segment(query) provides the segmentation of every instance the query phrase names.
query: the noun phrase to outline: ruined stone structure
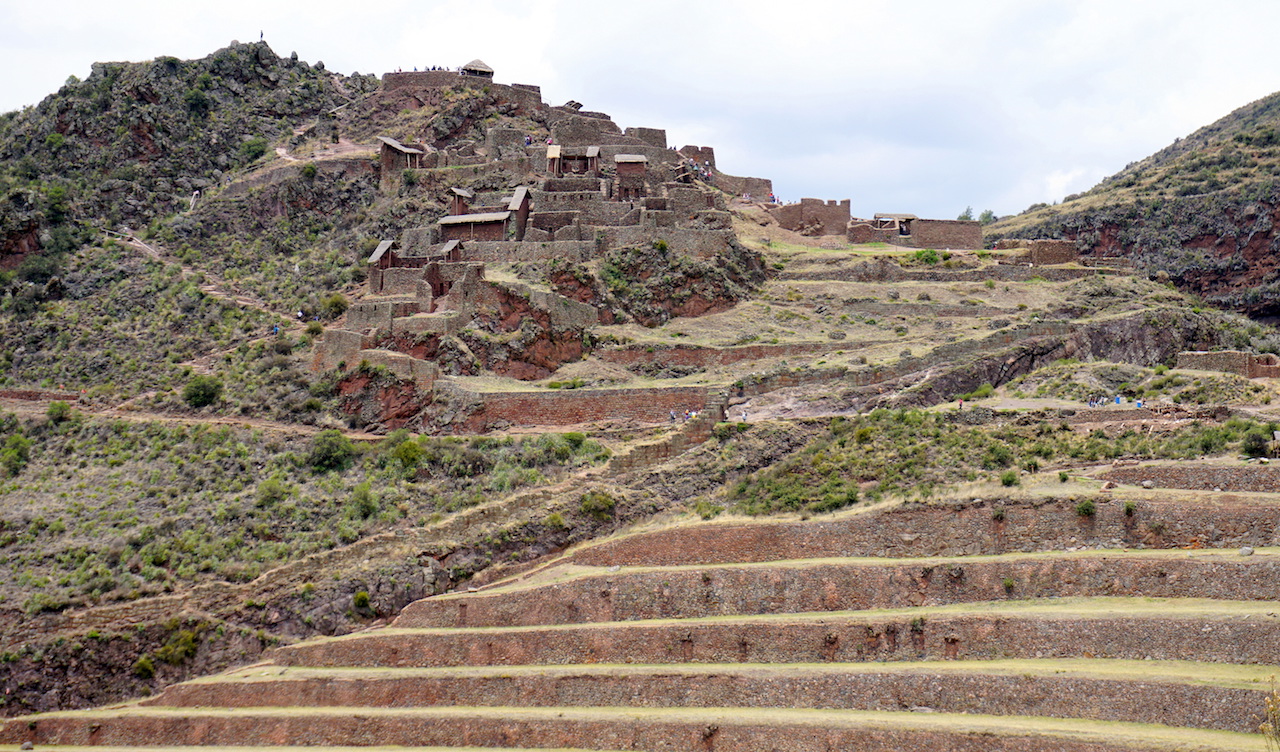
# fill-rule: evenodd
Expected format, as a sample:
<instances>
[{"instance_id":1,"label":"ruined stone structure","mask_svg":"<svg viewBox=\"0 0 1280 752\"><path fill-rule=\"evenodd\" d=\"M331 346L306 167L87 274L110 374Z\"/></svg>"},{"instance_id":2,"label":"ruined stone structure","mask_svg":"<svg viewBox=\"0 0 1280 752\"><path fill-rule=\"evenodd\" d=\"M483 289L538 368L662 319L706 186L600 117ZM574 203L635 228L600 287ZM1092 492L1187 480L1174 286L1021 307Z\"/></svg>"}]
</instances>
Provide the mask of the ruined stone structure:
<instances>
[{"instance_id":1,"label":"ruined stone structure","mask_svg":"<svg viewBox=\"0 0 1280 752\"><path fill-rule=\"evenodd\" d=\"M877 213L873 219L852 219L848 225L847 236L849 242L856 243L881 242L899 246L920 248L973 249L983 248L981 226L977 221L923 219L911 214Z\"/></svg>"},{"instance_id":2,"label":"ruined stone structure","mask_svg":"<svg viewBox=\"0 0 1280 752\"><path fill-rule=\"evenodd\" d=\"M1178 354L1176 365L1178 369L1215 371L1238 374L1247 378L1280 378L1280 358L1273 354L1260 354L1241 351L1223 350L1221 351L1187 351Z\"/></svg>"},{"instance_id":3,"label":"ruined stone structure","mask_svg":"<svg viewBox=\"0 0 1280 752\"><path fill-rule=\"evenodd\" d=\"M811 236L845 234L851 218L849 198L838 202L834 200L825 201L814 198L802 198L799 203L783 205L768 211L784 229Z\"/></svg>"},{"instance_id":4,"label":"ruined stone structure","mask_svg":"<svg viewBox=\"0 0 1280 752\"><path fill-rule=\"evenodd\" d=\"M1011 239L1002 239L995 244L994 249L999 250L1011 250L1025 248L1027 253L1015 260L1036 265L1051 265L1071 263L1076 263L1080 261L1079 251L1074 241L1045 239L1033 240Z\"/></svg>"}]
</instances>

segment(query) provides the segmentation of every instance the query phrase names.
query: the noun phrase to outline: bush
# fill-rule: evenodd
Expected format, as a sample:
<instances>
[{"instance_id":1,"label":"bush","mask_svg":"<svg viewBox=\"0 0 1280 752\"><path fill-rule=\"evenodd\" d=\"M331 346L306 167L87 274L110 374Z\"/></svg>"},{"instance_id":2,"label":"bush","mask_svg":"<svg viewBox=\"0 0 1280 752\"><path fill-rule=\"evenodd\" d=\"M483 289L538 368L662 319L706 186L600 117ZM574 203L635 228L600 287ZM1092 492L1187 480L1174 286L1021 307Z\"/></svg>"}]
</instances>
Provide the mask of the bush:
<instances>
[{"instance_id":1,"label":"bush","mask_svg":"<svg viewBox=\"0 0 1280 752\"><path fill-rule=\"evenodd\" d=\"M1269 456L1269 448L1270 438L1264 429L1254 429L1245 434L1241 443L1241 449L1244 454L1249 457L1264 457Z\"/></svg>"},{"instance_id":2,"label":"bush","mask_svg":"<svg viewBox=\"0 0 1280 752\"><path fill-rule=\"evenodd\" d=\"M193 408L202 408L217 402L221 395L223 388L222 383L213 376L201 374L192 378L185 387L182 395L185 402Z\"/></svg>"},{"instance_id":3,"label":"bush","mask_svg":"<svg viewBox=\"0 0 1280 752\"><path fill-rule=\"evenodd\" d=\"M1067 483L1069 479L1069 473L1064 470L1063 471L1059 471L1058 476L1060 483Z\"/></svg>"},{"instance_id":4,"label":"bush","mask_svg":"<svg viewBox=\"0 0 1280 752\"><path fill-rule=\"evenodd\" d=\"M319 472L344 469L354 457L356 453L355 447L349 439L337 430L329 429L319 433L313 438L306 462Z\"/></svg>"},{"instance_id":5,"label":"bush","mask_svg":"<svg viewBox=\"0 0 1280 752\"><path fill-rule=\"evenodd\" d=\"M337 293L325 298L321 306L323 315L328 319L334 319L343 314L348 309L349 304L345 296Z\"/></svg>"},{"instance_id":6,"label":"bush","mask_svg":"<svg viewBox=\"0 0 1280 752\"><path fill-rule=\"evenodd\" d=\"M244 141L240 147L239 152L244 161L251 162L263 156L267 150L268 144L265 138L259 137L252 137Z\"/></svg>"},{"instance_id":7,"label":"bush","mask_svg":"<svg viewBox=\"0 0 1280 752\"><path fill-rule=\"evenodd\" d=\"M994 395L996 389L989 383L984 383L976 389L968 394L960 395L959 399L970 400L970 401L988 398Z\"/></svg>"},{"instance_id":8,"label":"bush","mask_svg":"<svg viewBox=\"0 0 1280 752\"><path fill-rule=\"evenodd\" d=\"M354 488L350 507L352 516L362 519L367 519L376 513L379 509L378 500L371 490L370 482L364 482L359 484Z\"/></svg>"},{"instance_id":9,"label":"bush","mask_svg":"<svg viewBox=\"0 0 1280 752\"><path fill-rule=\"evenodd\" d=\"M0 465L7 476L12 477L18 475L25 466L29 460L31 444L31 440L19 434L13 434L5 442L4 447L0 454Z\"/></svg>"},{"instance_id":10,"label":"bush","mask_svg":"<svg viewBox=\"0 0 1280 752\"><path fill-rule=\"evenodd\" d=\"M1076 514L1081 517L1093 517L1096 513L1096 506L1094 502L1088 498L1077 503L1075 507Z\"/></svg>"},{"instance_id":11,"label":"bush","mask_svg":"<svg viewBox=\"0 0 1280 752\"><path fill-rule=\"evenodd\" d=\"M289 488L277 477L273 476L259 484L257 490L257 504L261 507L268 507L276 504L286 499L289 493Z\"/></svg>"},{"instance_id":12,"label":"bush","mask_svg":"<svg viewBox=\"0 0 1280 752\"><path fill-rule=\"evenodd\" d=\"M609 519L613 514L617 501L610 495L604 492L594 491L582 496L580 500L580 511L584 514L603 522Z\"/></svg>"},{"instance_id":13,"label":"bush","mask_svg":"<svg viewBox=\"0 0 1280 752\"><path fill-rule=\"evenodd\" d=\"M1019 477L1017 471L1010 469L1000 475L1000 481L1003 486L1008 487L1019 485L1020 483Z\"/></svg>"},{"instance_id":14,"label":"bush","mask_svg":"<svg viewBox=\"0 0 1280 752\"><path fill-rule=\"evenodd\" d=\"M46 413L47 418L53 423L56 424L64 422L70 418L72 414L71 406L66 401L53 401L48 407Z\"/></svg>"},{"instance_id":15,"label":"bush","mask_svg":"<svg viewBox=\"0 0 1280 752\"><path fill-rule=\"evenodd\" d=\"M308 180L313 180L316 176L318 171L317 166L313 163L309 162L302 167L301 172L302 177Z\"/></svg>"},{"instance_id":16,"label":"bush","mask_svg":"<svg viewBox=\"0 0 1280 752\"><path fill-rule=\"evenodd\" d=\"M353 596L353 606L359 610L367 610L370 608L371 600L369 593L363 590L361 591L357 591Z\"/></svg>"},{"instance_id":17,"label":"bush","mask_svg":"<svg viewBox=\"0 0 1280 752\"><path fill-rule=\"evenodd\" d=\"M154 664L149 655L144 654L134 663L132 669L134 674L138 677L145 680L153 677L155 673L155 669Z\"/></svg>"},{"instance_id":18,"label":"bush","mask_svg":"<svg viewBox=\"0 0 1280 752\"><path fill-rule=\"evenodd\" d=\"M920 249L915 252L914 257L916 261L926 264L933 265L938 263L939 259L938 253L933 249Z\"/></svg>"},{"instance_id":19,"label":"bush","mask_svg":"<svg viewBox=\"0 0 1280 752\"><path fill-rule=\"evenodd\" d=\"M324 329L323 325L316 321L312 321L307 324L305 331L308 336L315 338L323 334Z\"/></svg>"}]
</instances>

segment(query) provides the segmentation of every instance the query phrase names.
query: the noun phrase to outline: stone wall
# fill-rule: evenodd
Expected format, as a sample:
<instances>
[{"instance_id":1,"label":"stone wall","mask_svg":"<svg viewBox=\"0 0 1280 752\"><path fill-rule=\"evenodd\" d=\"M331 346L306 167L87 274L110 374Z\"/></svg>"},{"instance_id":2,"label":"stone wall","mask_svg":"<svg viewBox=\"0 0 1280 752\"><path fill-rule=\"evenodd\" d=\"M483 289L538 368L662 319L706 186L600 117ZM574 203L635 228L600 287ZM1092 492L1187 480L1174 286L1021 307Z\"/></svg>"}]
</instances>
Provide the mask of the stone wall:
<instances>
[{"instance_id":1,"label":"stone wall","mask_svg":"<svg viewBox=\"0 0 1280 752\"><path fill-rule=\"evenodd\" d=\"M1280 358L1272 354L1256 354L1242 351L1224 350L1222 351L1191 351L1178 353L1176 366L1178 369L1215 371L1238 374L1247 378L1280 378Z\"/></svg>"},{"instance_id":2,"label":"stone wall","mask_svg":"<svg viewBox=\"0 0 1280 752\"><path fill-rule=\"evenodd\" d=\"M625 129L624 135L637 139L651 146L665 150L667 149L666 131L663 129L640 127L629 127Z\"/></svg>"},{"instance_id":3,"label":"stone wall","mask_svg":"<svg viewBox=\"0 0 1280 752\"><path fill-rule=\"evenodd\" d=\"M705 146L701 146L685 145L678 150L679 155L688 158L694 159L700 167L709 163L710 167L714 170L716 166L716 159L713 147Z\"/></svg>"},{"instance_id":4,"label":"stone wall","mask_svg":"<svg viewBox=\"0 0 1280 752\"><path fill-rule=\"evenodd\" d=\"M569 425L606 420L626 420L644 423L661 423L670 421L670 412L680 414L687 410L702 410L708 401L708 389L701 387L669 387L649 389L594 389L493 392L477 393L452 383L441 381L436 384L437 393L455 400L480 405L476 411L452 426L454 433L480 433L495 427L530 425Z\"/></svg>"},{"instance_id":5,"label":"stone wall","mask_svg":"<svg viewBox=\"0 0 1280 752\"><path fill-rule=\"evenodd\" d=\"M851 217L849 198L838 202L834 200L825 201L814 198L802 198L799 203L787 204L768 211L784 229L809 235L839 235L845 233Z\"/></svg>"},{"instance_id":6,"label":"stone wall","mask_svg":"<svg viewBox=\"0 0 1280 752\"><path fill-rule=\"evenodd\" d=\"M983 248L983 242L981 226L977 221L953 220L917 219L911 221L911 246L921 248L978 249Z\"/></svg>"},{"instance_id":7,"label":"stone wall","mask_svg":"<svg viewBox=\"0 0 1280 752\"><path fill-rule=\"evenodd\" d=\"M326 328L312 362L312 370L319 372L333 370L342 365L353 367L358 363L357 354L372 344L369 338L357 331Z\"/></svg>"},{"instance_id":8,"label":"stone wall","mask_svg":"<svg viewBox=\"0 0 1280 752\"><path fill-rule=\"evenodd\" d=\"M803 343L779 345L753 345L720 348L679 345L653 347L649 346L632 346L623 348L597 351L597 355L604 361L628 367L641 364L659 363L665 365L673 365L705 367L726 365L746 360L794 357L829 351L841 347L845 343Z\"/></svg>"},{"instance_id":9,"label":"stone wall","mask_svg":"<svg viewBox=\"0 0 1280 752\"><path fill-rule=\"evenodd\" d=\"M527 262L561 259L576 262L583 262L594 258L597 253L597 245L592 241L554 241L526 242L504 241L500 242L472 242L463 244L460 253L460 261L492 263Z\"/></svg>"},{"instance_id":10,"label":"stone wall","mask_svg":"<svg viewBox=\"0 0 1280 752\"><path fill-rule=\"evenodd\" d=\"M656 234L652 228L635 227L607 227L599 229L605 236L609 247L645 247L658 240L666 241L671 251L705 258L719 254L729 249L730 243L735 237L733 230L700 230L677 228L663 228Z\"/></svg>"},{"instance_id":11,"label":"stone wall","mask_svg":"<svg viewBox=\"0 0 1280 752\"><path fill-rule=\"evenodd\" d=\"M1006 239L998 240L992 247L996 250L1005 250L1026 249L1027 253L1016 260L1037 265L1050 265L1080 262L1080 256L1075 242L1067 240L1045 239L1028 240L1024 239Z\"/></svg>"},{"instance_id":12,"label":"stone wall","mask_svg":"<svg viewBox=\"0 0 1280 752\"><path fill-rule=\"evenodd\" d=\"M740 196L749 195L755 200L768 201L773 191L771 179L752 177L741 177L720 173L716 173L713 181L716 187L729 193Z\"/></svg>"},{"instance_id":13,"label":"stone wall","mask_svg":"<svg viewBox=\"0 0 1280 752\"><path fill-rule=\"evenodd\" d=\"M856 222L848 226L846 237L850 243L858 244L877 243L898 244L902 242L898 230L893 228L880 228L864 222Z\"/></svg>"},{"instance_id":14,"label":"stone wall","mask_svg":"<svg viewBox=\"0 0 1280 752\"><path fill-rule=\"evenodd\" d=\"M74 392L34 389L5 389L0 391L0 399L27 401L51 401L58 400L72 402L78 402L81 394Z\"/></svg>"}]
</instances>

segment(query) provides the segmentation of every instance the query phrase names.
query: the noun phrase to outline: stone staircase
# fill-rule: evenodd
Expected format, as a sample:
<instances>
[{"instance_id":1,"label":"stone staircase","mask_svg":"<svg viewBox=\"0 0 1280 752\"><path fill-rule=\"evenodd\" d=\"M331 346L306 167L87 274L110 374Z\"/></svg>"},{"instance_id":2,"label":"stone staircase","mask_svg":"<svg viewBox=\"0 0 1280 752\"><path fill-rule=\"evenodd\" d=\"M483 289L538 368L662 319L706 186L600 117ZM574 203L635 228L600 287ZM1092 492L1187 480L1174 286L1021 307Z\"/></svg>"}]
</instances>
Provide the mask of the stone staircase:
<instances>
[{"instance_id":1,"label":"stone staircase","mask_svg":"<svg viewBox=\"0 0 1280 752\"><path fill-rule=\"evenodd\" d=\"M139 703L13 719L0 730L0 743L126 747L404 746L414 748L650 750L974 750L1266 750L1258 734L1280 641L1280 537L1280 501L1255 497L1221 504L1103 502L1087 521L1074 512L1074 499L884 507L810 521L706 522L626 536L585 547L495 586L416 601L386 628L279 648L269 661L179 685ZM1158 524L1164 536L1153 544L1146 528Z\"/></svg>"}]
</instances>

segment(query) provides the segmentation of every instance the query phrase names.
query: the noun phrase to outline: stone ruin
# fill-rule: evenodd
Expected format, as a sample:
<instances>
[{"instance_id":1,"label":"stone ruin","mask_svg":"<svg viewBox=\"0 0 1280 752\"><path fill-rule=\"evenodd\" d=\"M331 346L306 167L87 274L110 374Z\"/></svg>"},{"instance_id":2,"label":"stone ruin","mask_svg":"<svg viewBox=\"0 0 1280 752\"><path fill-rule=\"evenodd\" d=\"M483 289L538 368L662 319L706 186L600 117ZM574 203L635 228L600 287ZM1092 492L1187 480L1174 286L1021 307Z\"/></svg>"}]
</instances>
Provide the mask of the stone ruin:
<instances>
[{"instance_id":1,"label":"stone ruin","mask_svg":"<svg viewBox=\"0 0 1280 752\"><path fill-rule=\"evenodd\" d=\"M1000 239L994 246L994 250L1005 250L1026 249L1024 254L1013 260L1018 263L1027 263L1038 266L1072 263L1078 263L1081 259L1076 243L1068 240L1040 239L1035 240L1015 239Z\"/></svg>"},{"instance_id":2,"label":"stone ruin","mask_svg":"<svg viewBox=\"0 0 1280 752\"><path fill-rule=\"evenodd\" d=\"M1175 368L1182 370L1200 370L1233 373L1248 378L1280 378L1280 358L1273 354L1259 354L1250 352L1229 350L1219 351L1185 351L1178 354Z\"/></svg>"},{"instance_id":3,"label":"stone ruin","mask_svg":"<svg viewBox=\"0 0 1280 752\"><path fill-rule=\"evenodd\" d=\"M879 242L903 247L922 248L976 249L984 247L981 226L977 221L924 219L911 214L877 214L871 219L852 218L850 200L834 201L803 197L799 203L772 206L767 212L785 229L809 236L844 235L849 243L861 244Z\"/></svg>"},{"instance_id":4,"label":"stone ruin","mask_svg":"<svg viewBox=\"0 0 1280 752\"><path fill-rule=\"evenodd\" d=\"M508 192L475 192L457 185L448 190L449 213L426 226L409 229L398 238L382 240L369 259L368 293L349 308L344 329L327 329L314 364L318 369L349 368L363 362L384 367L424 389L432 388L440 372L435 362L395 349L397 342L458 333L486 306L493 308L501 297L517 295L544 316L552 329L581 331L599 320L594 307L519 283L487 281L485 264L561 260L582 263L601 257L612 248L644 246L662 240L670 251L706 258L728 250L735 239L721 185L771 190L769 180L723 175L714 168L714 152L708 147L668 148L664 129L618 127L607 114L584 111L577 102L551 108L540 101L537 87L498 84L465 68L461 70L386 74L383 88L413 90L424 102L432 99L430 92L447 87L482 85L512 112L534 114L549 127L551 144L536 142L531 133L508 127L489 127L483 143L465 142L441 149L424 140L407 144L389 136L380 137L379 163L383 188L395 188L406 172L463 165L484 171L531 176L534 186L519 186Z\"/></svg>"}]
</instances>

